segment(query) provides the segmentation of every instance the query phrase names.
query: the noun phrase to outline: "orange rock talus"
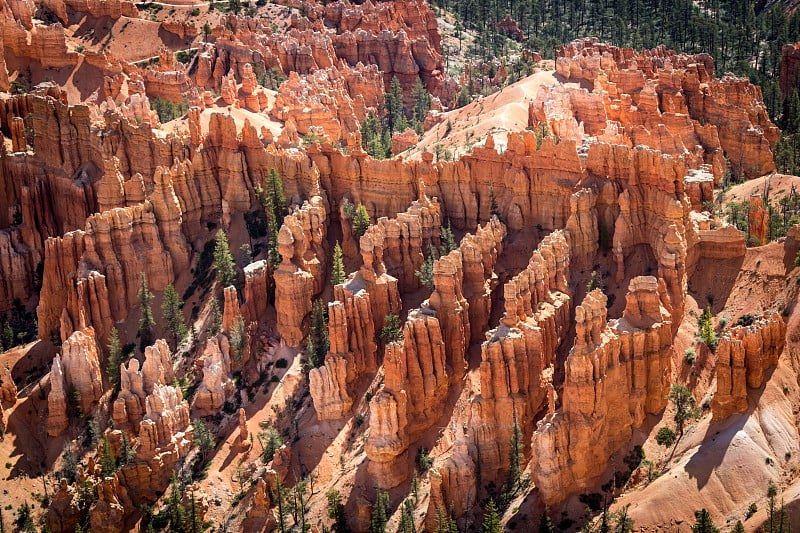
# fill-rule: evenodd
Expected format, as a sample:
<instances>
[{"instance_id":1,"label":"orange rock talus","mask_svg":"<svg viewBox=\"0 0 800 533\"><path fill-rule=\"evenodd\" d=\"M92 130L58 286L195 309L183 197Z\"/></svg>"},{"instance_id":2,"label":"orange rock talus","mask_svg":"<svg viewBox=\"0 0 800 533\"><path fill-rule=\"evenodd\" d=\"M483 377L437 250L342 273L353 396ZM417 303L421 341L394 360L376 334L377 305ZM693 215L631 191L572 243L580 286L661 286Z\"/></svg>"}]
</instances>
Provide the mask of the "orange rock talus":
<instances>
[{"instance_id":1,"label":"orange rock talus","mask_svg":"<svg viewBox=\"0 0 800 533\"><path fill-rule=\"evenodd\" d=\"M325 239L327 224L327 211L325 200L319 196L314 196L294 212L286 217L278 235L279 251L283 259L274 274L275 288L275 306L277 313L277 326L278 332L288 346L298 346L304 341L307 327L307 317L311 311L312 301L321 291L325 280L324 267L326 259L325 250Z\"/></svg>"},{"instance_id":2,"label":"orange rock talus","mask_svg":"<svg viewBox=\"0 0 800 533\"><path fill-rule=\"evenodd\" d=\"M49 436L57 436L68 427L66 408L69 394L75 392L80 412L84 415L88 415L103 393L102 379L94 328L88 327L72 333L63 343L61 354L57 354L53 361L50 377L51 389L48 399L49 414L47 426Z\"/></svg>"},{"instance_id":3,"label":"orange rock talus","mask_svg":"<svg viewBox=\"0 0 800 533\"><path fill-rule=\"evenodd\" d=\"M717 360L716 370L717 380L717 390L711 402L712 413L715 419L723 419L735 413L745 413L748 407L747 388L759 388L763 384L766 372L777 364L786 340L786 325L779 314L774 313L755 318L750 326L735 326L725 331L720 339L716 350Z\"/></svg>"},{"instance_id":4,"label":"orange rock talus","mask_svg":"<svg viewBox=\"0 0 800 533\"><path fill-rule=\"evenodd\" d=\"M598 288L589 293L576 311L576 339L565 365L565 378L561 399L561 409L555 410L556 401L551 401L549 414L539 422L532 439L533 479L547 505L556 505L570 495L587 488L605 471L609 457L631 439L633 429L641 425L646 415L660 411L666 404L671 365L673 335L665 285L654 277L638 277L631 280L623 317L617 320L606 321L607 298Z\"/></svg>"}]
</instances>

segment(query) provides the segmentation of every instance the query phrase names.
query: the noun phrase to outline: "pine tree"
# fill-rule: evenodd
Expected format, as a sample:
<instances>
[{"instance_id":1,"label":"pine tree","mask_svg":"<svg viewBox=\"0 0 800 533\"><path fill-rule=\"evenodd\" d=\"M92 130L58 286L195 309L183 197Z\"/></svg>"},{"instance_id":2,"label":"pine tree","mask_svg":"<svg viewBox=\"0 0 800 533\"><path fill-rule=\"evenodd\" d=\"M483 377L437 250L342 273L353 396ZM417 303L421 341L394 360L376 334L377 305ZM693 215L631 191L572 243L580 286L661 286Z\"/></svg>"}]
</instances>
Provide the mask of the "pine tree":
<instances>
[{"instance_id":1,"label":"pine tree","mask_svg":"<svg viewBox=\"0 0 800 533\"><path fill-rule=\"evenodd\" d=\"M404 501L401 512L401 520L399 532L406 533L417 533L413 513L413 505L410 499Z\"/></svg>"},{"instance_id":2,"label":"pine tree","mask_svg":"<svg viewBox=\"0 0 800 533\"><path fill-rule=\"evenodd\" d=\"M140 346L142 353L145 347L153 345L154 337L153 329L155 325L152 310L152 306L153 294L149 291L147 281L146 274L142 271L140 289L138 294L141 306L141 316L139 322L139 329L138 333L140 338Z\"/></svg>"},{"instance_id":3,"label":"pine tree","mask_svg":"<svg viewBox=\"0 0 800 533\"><path fill-rule=\"evenodd\" d=\"M768 500L768 512L769 528L767 533L774 533L776 528L775 527L776 503L777 490L777 486L772 483L769 483L767 492Z\"/></svg>"},{"instance_id":4,"label":"pine tree","mask_svg":"<svg viewBox=\"0 0 800 533\"><path fill-rule=\"evenodd\" d=\"M194 491L192 491L190 501L188 507L185 511L186 516L184 530L187 533L201 533L204 529L202 519L195 496Z\"/></svg>"},{"instance_id":5,"label":"pine tree","mask_svg":"<svg viewBox=\"0 0 800 533\"><path fill-rule=\"evenodd\" d=\"M434 273L434 263L439 257L438 250L431 244L429 244L428 253L423 262L419 270L414 273L419 279L421 284L431 290L435 290Z\"/></svg>"},{"instance_id":6,"label":"pine tree","mask_svg":"<svg viewBox=\"0 0 800 533\"><path fill-rule=\"evenodd\" d=\"M367 230L370 224L370 218L365 206L360 203L356 209L355 214L352 222L353 226L353 233L356 239L359 239Z\"/></svg>"},{"instance_id":7,"label":"pine tree","mask_svg":"<svg viewBox=\"0 0 800 533\"><path fill-rule=\"evenodd\" d=\"M745 529L741 521L742 520L737 520L737 521L732 532L735 533L745 533Z\"/></svg>"},{"instance_id":8,"label":"pine tree","mask_svg":"<svg viewBox=\"0 0 800 533\"><path fill-rule=\"evenodd\" d=\"M696 523L690 527L693 533L719 533L719 529L714 526L709 513L704 507L702 510L695 511Z\"/></svg>"},{"instance_id":9,"label":"pine tree","mask_svg":"<svg viewBox=\"0 0 800 533\"><path fill-rule=\"evenodd\" d=\"M540 518L539 527L539 533L555 533L555 529L549 516L549 508L545 508L545 510L542 514Z\"/></svg>"},{"instance_id":10,"label":"pine tree","mask_svg":"<svg viewBox=\"0 0 800 533\"><path fill-rule=\"evenodd\" d=\"M516 412L514 409L513 418L513 426L512 433L509 444L509 468L504 485L501 500L501 509L505 510L519 491L521 483L522 462L523 458L522 441L522 435L516 417Z\"/></svg>"},{"instance_id":11,"label":"pine tree","mask_svg":"<svg viewBox=\"0 0 800 533\"><path fill-rule=\"evenodd\" d=\"M272 491L272 497L273 501L277 502L278 516L277 514L278 522L278 526L281 533L287 533L286 520L285 490L282 486L282 484L279 476L276 481L276 488Z\"/></svg>"},{"instance_id":12,"label":"pine tree","mask_svg":"<svg viewBox=\"0 0 800 533\"><path fill-rule=\"evenodd\" d=\"M71 484L77 480L77 470L78 462L76 457L72 451L68 443L64 450L60 472L61 477L67 480Z\"/></svg>"},{"instance_id":13,"label":"pine tree","mask_svg":"<svg viewBox=\"0 0 800 533\"><path fill-rule=\"evenodd\" d=\"M308 348L307 355L312 368L317 368L323 365L330 346L328 335L328 324L327 309L325 303L320 299L316 299L312 305L311 328L308 341Z\"/></svg>"},{"instance_id":14,"label":"pine tree","mask_svg":"<svg viewBox=\"0 0 800 533\"><path fill-rule=\"evenodd\" d=\"M207 461L208 455L216 447L216 439L212 431L207 426L203 420L199 418L196 418L191 422L194 430L194 443L200 453L204 463Z\"/></svg>"},{"instance_id":15,"label":"pine tree","mask_svg":"<svg viewBox=\"0 0 800 533\"><path fill-rule=\"evenodd\" d=\"M420 485L419 478L417 470L415 470L412 480L412 496L413 494L415 505L419 500L419 493Z\"/></svg>"},{"instance_id":16,"label":"pine tree","mask_svg":"<svg viewBox=\"0 0 800 533\"><path fill-rule=\"evenodd\" d=\"M380 335L381 340L387 345L393 342L399 342L403 340L404 336L399 316L393 313L391 313L384 318L384 325L381 330Z\"/></svg>"},{"instance_id":17,"label":"pine tree","mask_svg":"<svg viewBox=\"0 0 800 533\"><path fill-rule=\"evenodd\" d=\"M236 284L237 278L234 259L230 251L228 240L224 230L221 229L217 231L214 252L214 268L217 274L217 278L221 287L228 287Z\"/></svg>"},{"instance_id":18,"label":"pine tree","mask_svg":"<svg viewBox=\"0 0 800 533\"><path fill-rule=\"evenodd\" d=\"M436 533L459 533L459 530L455 521L451 513L449 513L442 507L438 507L436 511L436 522L437 524Z\"/></svg>"},{"instance_id":19,"label":"pine tree","mask_svg":"<svg viewBox=\"0 0 800 533\"><path fill-rule=\"evenodd\" d=\"M373 507L371 521L371 529L372 533L386 533L386 525L388 521L389 503L389 496L387 492L382 490L378 490L376 503Z\"/></svg>"},{"instance_id":20,"label":"pine tree","mask_svg":"<svg viewBox=\"0 0 800 533\"><path fill-rule=\"evenodd\" d=\"M120 446L119 463L121 467L132 462L135 458L135 452L131 446L126 432L122 430L121 447Z\"/></svg>"},{"instance_id":21,"label":"pine tree","mask_svg":"<svg viewBox=\"0 0 800 533\"><path fill-rule=\"evenodd\" d=\"M169 337L170 345L173 350L177 347L178 343L185 337L188 331L184 320L182 308L183 308L183 302L175 289L173 284L169 284L165 290L161 307L163 319L165 323L168 337Z\"/></svg>"},{"instance_id":22,"label":"pine tree","mask_svg":"<svg viewBox=\"0 0 800 533\"><path fill-rule=\"evenodd\" d=\"M393 77L391 82L389 91L385 94L384 107L386 114L387 128L388 132L403 131L407 128L407 121L403 109L403 99L402 88L397 77Z\"/></svg>"},{"instance_id":23,"label":"pine tree","mask_svg":"<svg viewBox=\"0 0 800 533\"><path fill-rule=\"evenodd\" d=\"M500 211L499 206L497 202L493 187L493 183L490 182L489 188L490 196L490 215L495 216L500 220Z\"/></svg>"},{"instance_id":24,"label":"pine tree","mask_svg":"<svg viewBox=\"0 0 800 533\"><path fill-rule=\"evenodd\" d=\"M678 431L679 437L683 437L685 423L695 416L695 401L692 395L685 386L672 384L670 395L666 397L673 402L675 410L674 418Z\"/></svg>"},{"instance_id":25,"label":"pine tree","mask_svg":"<svg viewBox=\"0 0 800 533\"><path fill-rule=\"evenodd\" d=\"M120 367L122 363L122 347L118 331L116 327L112 327L109 337L109 343L108 345L109 355L107 360L106 371L110 385L115 393L120 390Z\"/></svg>"},{"instance_id":26,"label":"pine tree","mask_svg":"<svg viewBox=\"0 0 800 533\"><path fill-rule=\"evenodd\" d=\"M432 100L431 96L426 89L422 82L421 78L417 78L412 94L414 102L414 128L420 135L422 128L422 124L430 108Z\"/></svg>"},{"instance_id":27,"label":"pine tree","mask_svg":"<svg viewBox=\"0 0 800 533\"><path fill-rule=\"evenodd\" d=\"M494 499L490 498L486 507L484 510L484 516L482 528L482 533L502 533L503 530L501 525L497 507L495 503Z\"/></svg>"},{"instance_id":28,"label":"pine tree","mask_svg":"<svg viewBox=\"0 0 800 533\"><path fill-rule=\"evenodd\" d=\"M181 503L182 497L182 492L175 473L173 471L170 488L170 492L167 501L167 515L169 519L170 527L170 531L175 532L180 532L182 531L185 518L183 507Z\"/></svg>"},{"instance_id":29,"label":"pine tree","mask_svg":"<svg viewBox=\"0 0 800 533\"><path fill-rule=\"evenodd\" d=\"M335 533L344 533L348 531L345 514L345 509L339 491L335 489L331 489L326 493L327 505L327 517L333 521L332 530Z\"/></svg>"},{"instance_id":30,"label":"pine tree","mask_svg":"<svg viewBox=\"0 0 800 533\"><path fill-rule=\"evenodd\" d=\"M440 232L440 238L442 250L442 255L446 255L457 248L457 245L453 231L449 224L442 226Z\"/></svg>"},{"instance_id":31,"label":"pine tree","mask_svg":"<svg viewBox=\"0 0 800 533\"><path fill-rule=\"evenodd\" d=\"M331 283L334 287L345 282L346 276L343 261L343 255L341 247L338 241L337 241L334 247L333 256L333 261L331 279Z\"/></svg>"},{"instance_id":32,"label":"pine tree","mask_svg":"<svg viewBox=\"0 0 800 533\"><path fill-rule=\"evenodd\" d=\"M628 505L624 505L617 515L617 519L614 530L614 533L632 533L634 525L634 521L628 516L628 511L631 504L626 504Z\"/></svg>"},{"instance_id":33,"label":"pine tree","mask_svg":"<svg viewBox=\"0 0 800 533\"><path fill-rule=\"evenodd\" d=\"M287 204L281 176L275 168L270 169L268 174L270 187L270 193L273 204L275 219L279 226L283 224L283 221L288 212Z\"/></svg>"},{"instance_id":34,"label":"pine tree","mask_svg":"<svg viewBox=\"0 0 800 533\"><path fill-rule=\"evenodd\" d=\"M212 298L210 314L211 318L210 330L209 332L211 336L218 334L221 329L223 316L218 304L216 298Z\"/></svg>"},{"instance_id":35,"label":"pine tree","mask_svg":"<svg viewBox=\"0 0 800 533\"><path fill-rule=\"evenodd\" d=\"M104 434L102 445L100 463L101 468L104 477L110 477L117 469L117 464L107 434Z\"/></svg>"}]
</instances>

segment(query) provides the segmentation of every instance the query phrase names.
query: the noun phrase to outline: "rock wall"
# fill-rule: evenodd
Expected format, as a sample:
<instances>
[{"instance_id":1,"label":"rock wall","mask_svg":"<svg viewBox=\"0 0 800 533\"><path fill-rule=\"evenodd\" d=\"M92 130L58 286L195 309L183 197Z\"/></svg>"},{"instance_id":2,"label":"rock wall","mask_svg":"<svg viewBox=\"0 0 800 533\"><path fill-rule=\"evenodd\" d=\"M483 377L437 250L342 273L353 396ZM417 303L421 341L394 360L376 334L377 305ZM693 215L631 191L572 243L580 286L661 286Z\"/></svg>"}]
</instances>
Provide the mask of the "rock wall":
<instances>
[{"instance_id":1,"label":"rock wall","mask_svg":"<svg viewBox=\"0 0 800 533\"><path fill-rule=\"evenodd\" d=\"M71 334L63 343L61 354L57 354L53 360L50 376L51 389L48 398L48 415L47 428L49 436L57 436L67 429L69 423L67 405L73 405L82 415L87 416L103 393L103 384L94 329L89 326Z\"/></svg>"},{"instance_id":2,"label":"rock wall","mask_svg":"<svg viewBox=\"0 0 800 533\"><path fill-rule=\"evenodd\" d=\"M570 495L589 488L605 470L610 456L630 441L633 429L641 424L647 414L656 413L665 406L670 379L673 336L665 284L653 277L636 277L630 283L623 317L617 320L606 321L606 296L598 289L590 292L576 311L576 339L565 364L565 377L559 410L552 401L548 415L539 422L532 438L533 480L547 505L555 505Z\"/></svg>"},{"instance_id":3,"label":"rock wall","mask_svg":"<svg viewBox=\"0 0 800 533\"><path fill-rule=\"evenodd\" d=\"M716 351L717 363L716 367L717 389L711 403L712 412L715 419L723 419L735 413L745 413L748 407L747 388L760 388L764 382L765 374L772 368L776 366L786 341L786 325L779 314L772 313L755 318L750 326L734 326L724 332L719 341Z\"/></svg>"},{"instance_id":4,"label":"rock wall","mask_svg":"<svg viewBox=\"0 0 800 533\"><path fill-rule=\"evenodd\" d=\"M326 259L327 208L322 197L313 196L310 201L304 202L303 206L285 218L278 236L279 251L283 260L274 274L275 290L275 306L277 313L277 331L289 346L299 346L306 338L307 318L311 311L312 301L322 290L326 277L324 271Z\"/></svg>"}]
</instances>

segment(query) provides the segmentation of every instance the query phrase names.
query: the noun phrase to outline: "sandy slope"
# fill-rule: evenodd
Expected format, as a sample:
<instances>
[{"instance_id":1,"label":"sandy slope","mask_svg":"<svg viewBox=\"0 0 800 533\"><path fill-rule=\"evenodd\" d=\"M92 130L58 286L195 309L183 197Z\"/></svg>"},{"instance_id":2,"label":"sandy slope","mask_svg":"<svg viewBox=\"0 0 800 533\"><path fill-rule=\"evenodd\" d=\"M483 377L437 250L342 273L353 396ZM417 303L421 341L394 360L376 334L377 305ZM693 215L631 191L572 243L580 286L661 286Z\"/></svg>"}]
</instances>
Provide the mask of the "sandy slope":
<instances>
[{"instance_id":1,"label":"sandy slope","mask_svg":"<svg viewBox=\"0 0 800 533\"><path fill-rule=\"evenodd\" d=\"M506 132L526 130L528 123L528 104L535 96L542 85L558 83L553 72L541 70L489 96L481 98L461 108L445 113L442 122L424 133L417 145L401 155L406 158L421 158L421 151L435 152L437 144L442 152L448 151L455 157L470 151L471 147L478 142L483 143L489 131L494 134L498 149L502 150L506 143Z\"/></svg>"}]
</instances>

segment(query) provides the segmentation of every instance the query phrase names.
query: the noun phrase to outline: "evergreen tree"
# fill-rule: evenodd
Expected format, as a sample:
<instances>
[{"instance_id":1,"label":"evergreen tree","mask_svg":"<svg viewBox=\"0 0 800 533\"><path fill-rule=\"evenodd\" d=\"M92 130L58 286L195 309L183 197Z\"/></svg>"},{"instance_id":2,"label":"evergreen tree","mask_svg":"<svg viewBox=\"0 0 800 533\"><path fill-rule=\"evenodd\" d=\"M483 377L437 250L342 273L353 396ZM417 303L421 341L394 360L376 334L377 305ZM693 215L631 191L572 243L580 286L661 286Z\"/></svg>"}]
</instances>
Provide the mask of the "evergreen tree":
<instances>
[{"instance_id":1,"label":"evergreen tree","mask_svg":"<svg viewBox=\"0 0 800 533\"><path fill-rule=\"evenodd\" d=\"M628 516L628 511L631 504L627 504L618 512L615 526L614 533L632 533L634 525L634 521Z\"/></svg>"},{"instance_id":2,"label":"evergreen tree","mask_svg":"<svg viewBox=\"0 0 800 533\"><path fill-rule=\"evenodd\" d=\"M273 501L277 502L278 516L277 514L278 522L278 526L281 533L287 533L286 518L286 505L285 500L286 496L286 492L281 483L280 477L277 477L276 484L276 488L272 491L272 497Z\"/></svg>"},{"instance_id":3,"label":"evergreen tree","mask_svg":"<svg viewBox=\"0 0 800 533\"><path fill-rule=\"evenodd\" d=\"M403 340L404 336L399 316L393 313L391 313L384 318L384 325L381 330L380 336L384 343L387 345L393 342L399 342Z\"/></svg>"},{"instance_id":4,"label":"evergreen tree","mask_svg":"<svg viewBox=\"0 0 800 533\"><path fill-rule=\"evenodd\" d=\"M656 441L659 445L664 447L668 447L672 446L676 439L676 435L674 431L670 428L666 426L662 426L658 431L656 435Z\"/></svg>"},{"instance_id":5,"label":"evergreen tree","mask_svg":"<svg viewBox=\"0 0 800 533\"><path fill-rule=\"evenodd\" d=\"M424 286L431 290L435 290L434 275L434 263L439 257L438 250L431 244L429 244L428 253L423 262L419 270L414 273L416 275Z\"/></svg>"},{"instance_id":6,"label":"evergreen tree","mask_svg":"<svg viewBox=\"0 0 800 533\"><path fill-rule=\"evenodd\" d=\"M224 230L221 229L217 231L214 252L214 266L220 286L224 288L230 286L235 285L237 281L237 276L235 268L235 263L232 255L230 251L228 240Z\"/></svg>"},{"instance_id":7,"label":"evergreen tree","mask_svg":"<svg viewBox=\"0 0 800 533\"><path fill-rule=\"evenodd\" d=\"M707 510L704 508L695 512L696 522L691 527L693 533L719 533L719 529L715 527Z\"/></svg>"},{"instance_id":8,"label":"evergreen tree","mask_svg":"<svg viewBox=\"0 0 800 533\"><path fill-rule=\"evenodd\" d=\"M121 467L131 462L135 459L135 452L132 447L129 440L126 432L122 430L121 447L120 445L119 463Z\"/></svg>"},{"instance_id":9,"label":"evergreen tree","mask_svg":"<svg viewBox=\"0 0 800 533\"><path fill-rule=\"evenodd\" d=\"M212 298L210 311L211 321L209 334L213 336L219 333L221 329L223 316L218 304L216 298Z\"/></svg>"},{"instance_id":10,"label":"evergreen tree","mask_svg":"<svg viewBox=\"0 0 800 533\"><path fill-rule=\"evenodd\" d=\"M442 255L446 255L457 248L457 244L452 229L449 224L442 226L440 232L440 238L442 249Z\"/></svg>"},{"instance_id":11,"label":"evergreen tree","mask_svg":"<svg viewBox=\"0 0 800 533\"><path fill-rule=\"evenodd\" d=\"M115 393L120 390L120 367L123 362L122 357L122 347L118 331L116 327L112 327L109 337L109 343L108 345L109 355L107 360L106 371L110 385Z\"/></svg>"},{"instance_id":12,"label":"evergreen tree","mask_svg":"<svg viewBox=\"0 0 800 533\"><path fill-rule=\"evenodd\" d=\"M360 203L356 209L354 217L352 222L353 226L353 233L355 238L358 239L366 232L370 224L370 218L365 206Z\"/></svg>"},{"instance_id":13,"label":"evergreen tree","mask_svg":"<svg viewBox=\"0 0 800 533\"><path fill-rule=\"evenodd\" d=\"M288 213L288 208L281 176L280 175L275 168L270 169L268 174L270 187L270 193L273 204L274 213L276 221L279 226L283 224L283 220Z\"/></svg>"},{"instance_id":14,"label":"evergreen tree","mask_svg":"<svg viewBox=\"0 0 800 533\"><path fill-rule=\"evenodd\" d=\"M451 513L449 513L442 507L438 507L436 513L436 525L437 523L436 533L459 533L459 530L455 521Z\"/></svg>"},{"instance_id":15,"label":"evergreen tree","mask_svg":"<svg viewBox=\"0 0 800 533\"><path fill-rule=\"evenodd\" d=\"M463 107L467 105L471 102L471 95L466 84L462 86L462 87L457 97L456 106L457 108Z\"/></svg>"},{"instance_id":16,"label":"evergreen tree","mask_svg":"<svg viewBox=\"0 0 800 533\"><path fill-rule=\"evenodd\" d=\"M153 329L155 325L152 310L152 306L153 294L149 291L147 281L146 275L143 271L141 274L141 283L138 295L141 306L141 316L139 322L139 327L138 334L140 338L140 346L142 353L146 347L153 345L154 337Z\"/></svg>"},{"instance_id":17,"label":"evergreen tree","mask_svg":"<svg viewBox=\"0 0 800 533\"><path fill-rule=\"evenodd\" d=\"M77 470L78 462L76 457L72 451L68 443L65 447L62 457L62 465L60 470L60 474L62 478L66 479L68 483L73 484L77 479Z\"/></svg>"},{"instance_id":18,"label":"evergreen tree","mask_svg":"<svg viewBox=\"0 0 800 533\"><path fill-rule=\"evenodd\" d=\"M500 220L500 211L499 206L497 202L493 187L493 183L490 182L490 190L489 188L490 196L490 215L495 216Z\"/></svg>"},{"instance_id":19,"label":"evergreen tree","mask_svg":"<svg viewBox=\"0 0 800 533\"><path fill-rule=\"evenodd\" d=\"M372 510L371 525L371 533L386 533L386 524L388 523L389 503L389 496L387 492L379 489L377 495L377 500Z\"/></svg>"},{"instance_id":20,"label":"evergreen tree","mask_svg":"<svg viewBox=\"0 0 800 533\"><path fill-rule=\"evenodd\" d=\"M495 503L494 499L490 498L486 507L484 510L484 516L482 528L482 533L502 533L503 530L501 525L497 507Z\"/></svg>"},{"instance_id":21,"label":"evergreen tree","mask_svg":"<svg viewBox=\"0 0 800 533\"><path fill-rule=\"evenodd\" d=\"M710 307L706 307L701 316L698 322L699 332L700 339L713 351L716 349L717 339L713 324L713 316L711 312Z\"/></svg>"},{"instance_id":22,"label":"evergreen tree","mask_svg":"<svg viewBox=\"0 0 800 533\"><path fill-rule=\"evenodd\" d=\"M512 434L509 444L509 468L504 485L500 504L500 508L503 510L507 509L509 504L518 493L521 485L521 477L523 454L522 434L516 419L516 412L514 409Z\"/></svg>"},{"instance_id":23,"label":"evergreen tree","mask_svg":"<svg viewBox=\"0 0 800 533\"><path fill-rule=\"evenodd\" d=\"M733 530L732 529L733 533L745 533L745 529L741 521L742 520L737 520Z\"/></svg>"},{"instance_id":24,"label":"evergreen tree","mask_svg":"<svg viewBox=\"0 0 800 533\"><path fill-rule=\"evenodd\" d=\"M549 516L549 508L546 507L540 518L538 533L555 533L555 529Z\"/></svg>"},{"instance_id":25,"label":"evergreen tree","mask_svg":"<svg viewBox=\"0 0 800 533\"><path fill-rule=\"evenodd\" d=\"M343 255L341 247L338 241L337 241L334 247L333 256L333 261L331 278L331 282L333 286L341 284L346 280L346 274L343 262Z\"/></svg>"},{"instance_id":26,"label":"evergreen tree","mask_svg":"<svg viewBox=\"0 0 800 533\"><path fill-rule=\"evenodd\" d=\"M349 531L346 523L345 510L339 491L333 488L326 492L327 506L327 517L333 521L332 530L335 533L345 533Z\"/></svg>"},{"instance_id":27,"label":"evergreen tree","mask_svg":"<svg viewBox=\"0 0 800 533\"><path fill-rule=\"evenodd\" d=\"M683 436L685 423L695 417L695 400L691 393L685 386L673 384L670 393L667 397L673 404L675 411L674 418L678 431L679 438Z\"/></svg>"},{"instance_id":28,"label":"evergreen tree","mask_svg":"<svg viewBox=\"0 0 800 533\"><path fill-rule=\"evenodd\" d=\"M327 354L330 348L328 333L328 325L327 308L325 304L321 299L316 299L312 305L311 330L308 339L307 355L312 368L317 368L323 365Z\"/></svg>"},{"instance_id":29,"label":"evergreen tree","mask_svg":"<svg viewBox=\"0 0 800 533\"><path fill-rule=\"evenodd\" d=\"M386 115L387 128L388 132L403 131L407 128L407 121L403 109L403 96L401 86L397 77L393 77L391 82L389 91L385 94L384 101L384 107Z\"/></svg>"},{"instance_id":30,"label":"evergreen tree","mask_svg":"<svg viewBox=\"0 0 800 533\"><path fill-rule=\"evenodd\" d=\"M185 511L185 521L186 523L184 527L186 533L201 533L204 529L202 519L195 496L194 491L192 491L190 501L188 507Z\"/></svg>"},{"instance_id":31,"label":"evergreen tree","mask_svg":"<svg viewBox=\"0 0 800 533\"><path fill-rule=\"evenodd\" d=\"M204 463L207 461L208 455L216 447L216 439L212 431L208 427L203 420L199 418L195 418L192 422L194 433L194 444L198 449Z\"/></svg>"},{"instance_id":32,"label":"evergreen tree","mask_svg":"<svg viewBox=\"0 0 800 533\"><path fill-rule=\"evenodd\" d=\"M167 501L167 515L169 519L170 527L170 531L175 532L182 532L185 518L184 508L181 503L182 497L182 492L175 473L173 471L170 487L170 492Z\"/></svg>"},{"instance_id":33,"label":"evergreen tree","mask_svg":"<svg viewBox=\"0 0 800 533\"><path fill-rule=\"evenodd\" d=\"M104 477L110 477L117 469L117 462L110 444L107 434L104 434L102 442L100 464Z\"/></svg>"},{"instance_id":34,"label":"evergreen tree","mask_svg":"<svg viewBox=\"0 0 800 533\"><path fill-rule=\"evenodd\" d=\"M406 533L417 533L413 513L413 505L410 499L406 499L403 504L401 511L401 520L399 532Z\"/></svg>"},{"instance_id":35,"label":"evergreen tree","mask_svg":"<svg viewBox=\"0 0 800 533\"><path fill-rule=\"evenodd\" d=\"M414 105L414 128L418 134L422 134L422 124L430 108L432 101L431 95L428 93L422 81L418 76L412 94Z\"/></svg>"},{"instance_id":36,"label":"evergreen tree","mask_svg":"<svg viewBox=\"0 0 800 533\"><path fill-rule=\"evenodd\" d=\"M173 350L177 347L178 343L185 337L188 331L183 316L183 302L175 289L173 284L169 284L165 290L161 307L163 319L165 323L168 337L169 337L170 345Z\"/></svg>"},{"instance_id":37,"label":"evergreen tree","mask_svg":"<svg viewBox=\"0 0 800 533\"><path fill-rule=\"evenodd\" d=\"M774 533L776 530L776 515L776 506L777 486L772 483L769 483L767 492L768 500L768 514L769 528L767 533Z\"/></svg>"}]
</instances>

